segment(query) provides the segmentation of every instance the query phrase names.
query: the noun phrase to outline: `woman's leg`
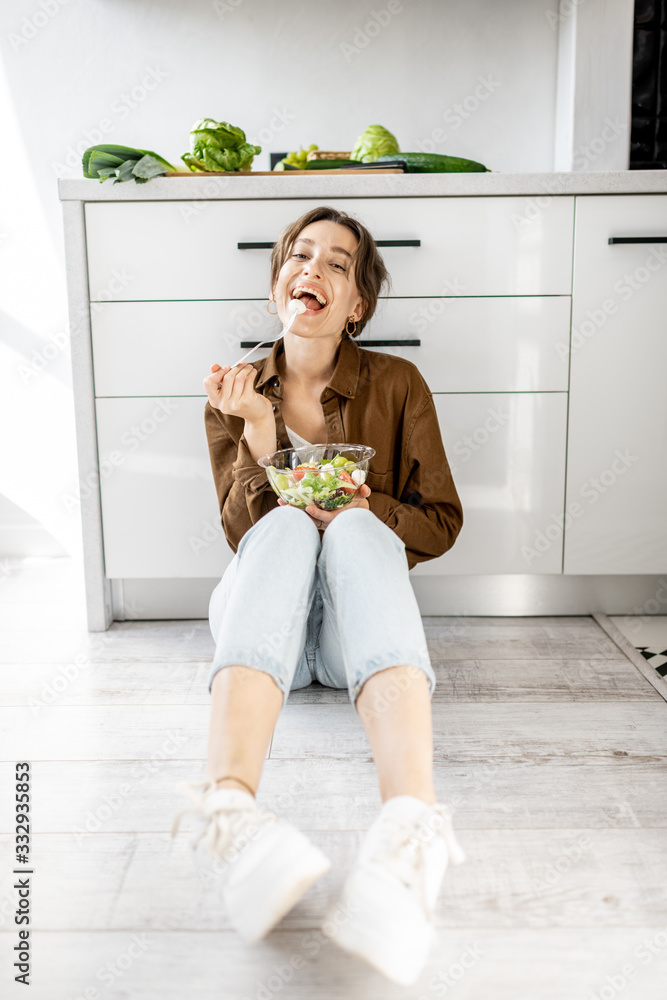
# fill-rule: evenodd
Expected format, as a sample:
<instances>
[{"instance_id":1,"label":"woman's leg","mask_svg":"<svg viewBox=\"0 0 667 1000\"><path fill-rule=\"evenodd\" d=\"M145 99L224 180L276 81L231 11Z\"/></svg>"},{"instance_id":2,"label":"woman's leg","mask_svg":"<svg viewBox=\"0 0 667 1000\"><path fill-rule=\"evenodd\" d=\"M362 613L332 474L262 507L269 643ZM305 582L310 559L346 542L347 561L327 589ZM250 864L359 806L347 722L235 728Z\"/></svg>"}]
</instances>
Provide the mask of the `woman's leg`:
<instances>
[{"instance_id":1,"label":"woman's leg","mask_svg":"<svg viewBox=\"0 0 667 1000\"><path fill-rule=\"evenodd\" d=\"M241 781L229 777L217 783L217 787L234 787L247 791L247 784L255 791L258 787L265 757L278 716L283 705L283 693L274 678L264 671L240 665L228 665L217 672L213 680L208 747L207 779L213 780L226 775L236 775Z\"/></svg>"},{"instance_id":2,"label":"woman's leg","mask_svg":"<svg viewBox=\"0 0 667 1000\"><path fill-rule=\"evenodd\" d=\"M257 788L265 756L280 710L286 701L304 644L306 625L315 587L315 567L320 548L319 532L309 518L296 508L279 506L260 519L242 538L228 578L224 578L212 594L208 615L216 646L208 684L212 696L208 749L207 777L212 780L231 774L242 781L227 779L218 783L218 787Z\"/></svg>"},{"instance_id":3,"label":"woman's leg","mask_svg":"<svg viewBox=\"0 0 667 1000\"><path fill-rule=\"evenodd\" d=\"M431 700L436 678L430 661L420 612L409 577L404 542L371 512L358 508L343 512L325 530L318 566L318 575L324 603L324 609L319 652L330 673L342 659L351 699L361 718L373 752L383 802L397 795L412 795L430 804L437 802L433 784L433 749Z\"/></svg>"},{"instance_id":4,"label":"woman's leg","mask_svg":"<svg viewBox=\"0 0 667 1000\"><path fill-rule=\"evenodd\" d=\"M376 672L365 682L355 703L371 746L378 774L382 802L397 795L411 795L434 805L437 800L433 783L433 751L431 702L427 677L421 670L417 672L409 665L399 665Z\"/></svg>"}]
</instances>

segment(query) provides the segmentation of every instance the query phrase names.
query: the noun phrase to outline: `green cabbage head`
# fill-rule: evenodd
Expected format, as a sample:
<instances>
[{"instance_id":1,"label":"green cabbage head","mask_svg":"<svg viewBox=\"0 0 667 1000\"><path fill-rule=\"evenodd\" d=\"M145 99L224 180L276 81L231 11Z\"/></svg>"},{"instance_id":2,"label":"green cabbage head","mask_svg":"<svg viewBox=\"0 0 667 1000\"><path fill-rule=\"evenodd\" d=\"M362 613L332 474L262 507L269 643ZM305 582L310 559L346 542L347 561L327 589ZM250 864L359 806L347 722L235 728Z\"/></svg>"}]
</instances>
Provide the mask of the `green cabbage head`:
<instances>
[{"instance_id":1,"label":"green cabbage head","mask_svg":"<svg viewBox=\"0 0 667 1000\"><path fill-rule=\"evenodd\" d=\"M191 141L191 152L183 154L181 158L192 171L234 171L250 169L254 156L261 152L261 147L246 142L246 136L243 130L226 122L217 122L209 118L198 119L190 131Z\"/></svg>"},{"instance_id":2,"label":"green cabbage head","mask_svg":"<svg viewBox=\"0 0 667 1000\"><path fill-rule=\"evenodd\" d=\"M351 159L363 162L373 162L383 155L392 154L400 152L398 143L394 135L380 125L370 125L358 138L350 155Z\"/></svg>"}]
</instances>

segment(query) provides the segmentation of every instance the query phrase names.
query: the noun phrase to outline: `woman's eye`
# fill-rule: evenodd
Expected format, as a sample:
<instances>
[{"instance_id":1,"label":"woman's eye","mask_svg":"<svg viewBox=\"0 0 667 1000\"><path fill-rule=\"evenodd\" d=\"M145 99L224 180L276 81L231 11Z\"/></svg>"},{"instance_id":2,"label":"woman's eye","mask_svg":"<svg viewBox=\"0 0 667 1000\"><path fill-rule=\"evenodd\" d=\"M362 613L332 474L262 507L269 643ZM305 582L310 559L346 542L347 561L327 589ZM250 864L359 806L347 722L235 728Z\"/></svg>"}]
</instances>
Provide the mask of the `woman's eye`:
<instances>
[{"instance_id":1,"label":"woman's eye","mask_svg":"<svg viewBox=\"0 0 667 1000\"><path fill-rule=\"evenodd\" d=\"M344 272L345 270L345 268L341 265L334 262L333 265L333 266L338 268L342 271Z\"/></svg>"},{"instance_id":2,"label":"woman's eye","mask_svg":"<svg viewBox=\"0 0 667 1000\"><path fill-rule=\"evenodd\" d=\"M291 256L295 257L306 257L306 255L301 253L296 253Z\"/></svg>"}]
</instances>

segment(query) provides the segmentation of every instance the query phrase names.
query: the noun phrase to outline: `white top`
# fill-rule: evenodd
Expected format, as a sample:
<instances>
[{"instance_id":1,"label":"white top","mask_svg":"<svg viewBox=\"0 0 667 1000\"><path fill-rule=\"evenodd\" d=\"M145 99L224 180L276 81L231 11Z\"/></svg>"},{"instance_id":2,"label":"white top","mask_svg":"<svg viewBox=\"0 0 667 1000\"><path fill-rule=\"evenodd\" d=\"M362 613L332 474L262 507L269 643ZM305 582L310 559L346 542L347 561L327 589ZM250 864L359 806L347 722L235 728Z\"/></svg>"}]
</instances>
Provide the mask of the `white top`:
<instances>
[{"instance_id":1,"label":"white top","mask_svg":"<svg viewBox=\"0 0 667 1000\"><path fill-rule=\"evenodd\" d=\"M312 443L303 438L286 425L285 424L285 428L290 439L291 443L294 448L298 449L305 446L310 446Z\"/></svg>"}]
</instances>

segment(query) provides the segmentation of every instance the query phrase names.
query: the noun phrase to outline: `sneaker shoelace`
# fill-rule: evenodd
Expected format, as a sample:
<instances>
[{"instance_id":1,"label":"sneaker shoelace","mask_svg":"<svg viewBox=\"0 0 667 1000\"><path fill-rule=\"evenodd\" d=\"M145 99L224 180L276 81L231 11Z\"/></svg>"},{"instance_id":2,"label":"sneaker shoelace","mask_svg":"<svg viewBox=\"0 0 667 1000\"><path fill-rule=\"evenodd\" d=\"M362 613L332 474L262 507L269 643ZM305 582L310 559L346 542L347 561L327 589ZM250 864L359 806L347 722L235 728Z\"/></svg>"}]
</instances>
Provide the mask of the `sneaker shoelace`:
<instances>
[{"instance_id":1,"label":"sneaker shoelace","mask_svg":"<svg viewBox=\"0 0 667 1000\"><path fill-rule=\"evenodd\" d=\"M424 911L431 917L431 907L425 884L426 853L434 836L441 835L447 847L448 863L459 865L466 859L453 829L451 815L447 807L441 803L435 803L424 817L416 820L397 815L384 817L377 834L377 841L369 860L380 862L411 889L417 889Z\"/></svg>"},{"instance_id":2,"label":"sneaker shoelace","mask_svg":"<svg viewBox=\"0 0 667 1000\"><path fill-rule=\"evenodd\" d=\"M223 858L226 850L237 841L242 845L267 823L278 818L277 814L259 807L254 801L228 807L222 806L210 811L204 810L204 803L208 792L216 788L213 782L206 780L198 782L181 783L178 788L191 802L192 806L186 806L176 814L172 825L171 838L175 837L183 816L189 812L202 822L199 832L191 842L194 849L201 842L206 850ZM198 795L197 789L203 789ZM239 836L242 829L243 837Z\"/></svg>"}]
</instances>

